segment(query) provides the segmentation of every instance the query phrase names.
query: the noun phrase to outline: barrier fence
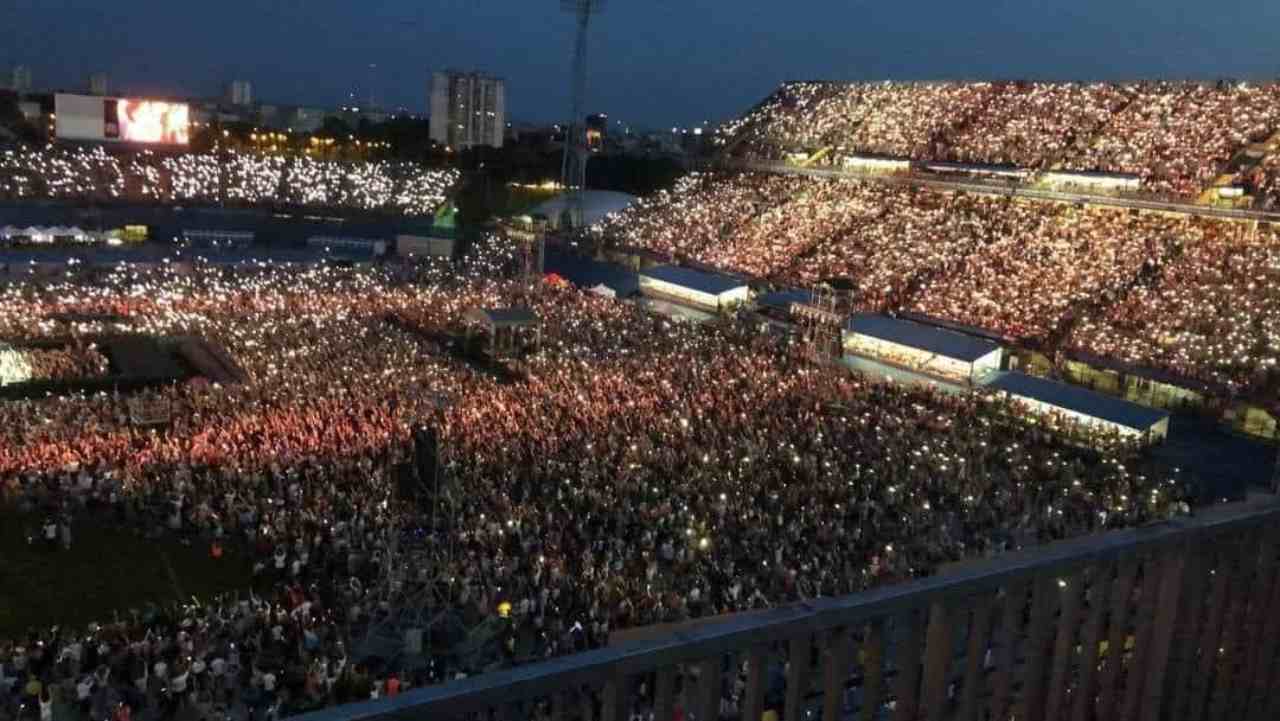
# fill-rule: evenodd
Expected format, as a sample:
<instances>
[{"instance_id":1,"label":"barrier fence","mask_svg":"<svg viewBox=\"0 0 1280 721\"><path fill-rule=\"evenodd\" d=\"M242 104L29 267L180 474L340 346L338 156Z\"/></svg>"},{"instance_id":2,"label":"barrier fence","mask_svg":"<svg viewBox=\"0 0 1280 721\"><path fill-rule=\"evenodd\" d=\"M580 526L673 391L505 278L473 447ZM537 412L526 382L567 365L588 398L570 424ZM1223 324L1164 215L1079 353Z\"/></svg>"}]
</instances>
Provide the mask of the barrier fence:
<instances>
[{"instance_id":1,"label":"barrier fence","mask_svg":"<svg viewBox=\"0 0 1280 721\"><path fill-rule=\"evenodd\" d=\"M1214 510L1211 514L1062 542L955 567L936 576L845 597L815 600L696 626L666 637L601 649L407 692L395 698L337 707L305 715L305 721L391 721L395 719L539 719L600 721L693 719L864 720L1021 719L1059 721L1246 719L1280 719L1280 665L1275 664L1280 628L1280 576L1277 572L1280 505L1270 500L1263 506Z\"/></svg>"}]
</instances>

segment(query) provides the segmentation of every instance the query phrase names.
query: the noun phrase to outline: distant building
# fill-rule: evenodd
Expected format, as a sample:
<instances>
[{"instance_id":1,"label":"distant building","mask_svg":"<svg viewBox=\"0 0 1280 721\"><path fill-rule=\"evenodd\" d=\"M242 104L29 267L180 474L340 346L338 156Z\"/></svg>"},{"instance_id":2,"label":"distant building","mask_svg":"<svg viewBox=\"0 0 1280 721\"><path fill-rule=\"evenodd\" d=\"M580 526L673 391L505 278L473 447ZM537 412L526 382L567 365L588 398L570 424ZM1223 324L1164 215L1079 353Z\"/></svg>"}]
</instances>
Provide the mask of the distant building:
<instances>
[{"instance_id":1,"label":"distant building","mask_svg":"<svg viewBox=\"0 0 1280 721\"><path fill-rule=\"evenodd\" d=\"M505 85L502 79L479 74L449 71L433 73L429 90L430 138L437 143L459 150L477 146L502 147L506 126L505 99Z\"/></svg>"},{"instance_id":2,"label":"distant building","mask_svg":"<svg viewBox=\"0 0 1280 721\"><path fill-rule=\"evenodd\" d=\"M377 124L385 122L391 117L389 113L379 108L366 106L342 106L334 115L353 127L357 127L361 121Z\"/></svg>"},{"instance_id":3,"label":"distant building","mask_svg":"<svg viewBox=\"0 0 1280 721\"><path fill-rule=\"evenodd\" d=\"M608 123L608 115L600 113L587 116L585 123L587 142L588 148L595 150L602 149L607 141Z\"/></svg>"},{"instance_id":4,"label":"distant building","mask_svg":"<svg viewBox=\"0 0 1280 721\"><path fill-rule=\"evenodd\" d=\"M29 66L19 65L12 69L8 87L16 93L24 93L31 92L32 88L32 74Z\"/></svg>"},{"instance_id":5,"label":"distant building","mask_svg":"<svg viewBox=\"0 0 1280 721\"><path fill-rule=\"evenodd\" d=\"M18 108L20 113L27 122L35 124L42 119L44 114L39 103L32 101L23 101L18 103Z\"/></svg>"},{"instance_id":6,"label":"distant building","mask_svg":"<svg viewBox=\"0 0 1280 721\"><path fill-rule=\"evenodd\" d=\"M256 107L256 121L258 125L275 130L280 130L285 129L284 113L280 106L272 104L262 104Z\"/></svg>"},{"instance_id":7,"label":"distant building","mask_svg":"<svg viewBox=\"0 0 1280 721\"><path fill-rule=\"evenodd\" d=\"M226 87L226 99L230 104L238 106L247 106L253 104L253 94L251 82L243 80L234 80Z\"/></svg>"},{"instance_id":8,"label":"distant building","mask_svg":"<svg viewBox=\"0 0 1280 721\"><path fill-rule=\"evenodd\" d=\"M306 133L318 131L322 127L325 117L330 114L327 110L320 108L297 107L283 114L283 124L285 128L293 132Z\"/></svg>"},{"instance_id":9,"label":"distant building","mask_svg":"<svg viewBox=\"0 0 1280 721\"><path fill-rule=\"evenodd\" d=\"M90 95L99 96L106 96L109 92L109 83L108 74L99 72L90 75L88 81L88 91Z\"/></svg>"}]
</instances>

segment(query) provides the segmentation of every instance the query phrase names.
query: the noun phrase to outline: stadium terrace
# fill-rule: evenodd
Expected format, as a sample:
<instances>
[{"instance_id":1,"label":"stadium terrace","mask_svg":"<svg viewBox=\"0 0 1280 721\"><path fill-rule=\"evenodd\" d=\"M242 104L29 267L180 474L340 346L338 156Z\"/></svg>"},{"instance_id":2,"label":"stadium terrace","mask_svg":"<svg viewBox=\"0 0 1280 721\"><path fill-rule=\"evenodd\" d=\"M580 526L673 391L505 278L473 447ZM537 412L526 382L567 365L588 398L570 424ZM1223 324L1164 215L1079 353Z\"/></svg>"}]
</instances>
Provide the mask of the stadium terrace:
<instances>
[{"instance_id":1,"label":"stadium terrace","mask_svg":"<svg viewBox=\"0 0 1280 721\"><path fill-rule=\"evenodd\" d=\"M1280 85L1221 81L1214 83L1168 82L1094 83L991 82L865 83L803 82L785 84L747 114L720 127L717 140L734 155L772 160L819 151L827 163L839 165L844 157L873 156L919 161L945 161L996 167L1010 166L1031 171L1084 171L1133 176L1146 192L1160 195L1193 197L1226 172L1228 184L1244 185L1269 205L1275 201L1275 160L1228 170L1228 161L1250 144L1270 141L1280 126Z\"/></svg>"},{"instance_id":2,"label":"stadium terrace","mask_svg":"<svg viewBox=\"0 0 1280 721\"><path fill-rule=\"evenodd\" d=\"M228 152L216 154L158 154L148 151L124 155L110 154L100 146L89 149L81 147L7 150L0 152L0 199L52 198L76 201L152 203L156 204L203 203L250 207L291 206L389 212L411 216L428 216L438 208L459 181L459 172L451 169L430 169L409 162L345 162Z\"/></svg>"}]
</instances>

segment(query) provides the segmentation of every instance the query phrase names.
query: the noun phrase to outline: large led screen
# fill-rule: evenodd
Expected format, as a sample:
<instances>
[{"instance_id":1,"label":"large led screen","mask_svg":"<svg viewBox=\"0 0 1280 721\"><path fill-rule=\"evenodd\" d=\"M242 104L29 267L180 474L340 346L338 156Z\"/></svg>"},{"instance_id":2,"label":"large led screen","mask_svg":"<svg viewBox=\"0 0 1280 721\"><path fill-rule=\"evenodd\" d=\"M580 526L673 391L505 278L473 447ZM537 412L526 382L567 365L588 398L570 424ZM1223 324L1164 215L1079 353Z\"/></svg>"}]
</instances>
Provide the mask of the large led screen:
<instances>
[{"instance_id":1,"label":"large led screen","mask_svg":"<svg viewBox=\"0 0 1280 721\"><path fill-rule=\"evenodd\" d=\"M104 133L107 138L116 138L128 142L186 145L189 139L189 112L186 104L134 99L118 99L105 102L107 113L104 124ZM110 112L114 104L114 113Z\"/></svg>"},{"instance_id":2,"label":"large led screen","mask_svg":"<svg viewBox=\"0 0 1280 721\"><path fill-rule=\"evenodd\" d=\"M58 94L55 99L57 137L76 140L182 145L189 143L189 109L186 104L134 98L108 98L93 96Z\"/></svg>"}]
</instances>

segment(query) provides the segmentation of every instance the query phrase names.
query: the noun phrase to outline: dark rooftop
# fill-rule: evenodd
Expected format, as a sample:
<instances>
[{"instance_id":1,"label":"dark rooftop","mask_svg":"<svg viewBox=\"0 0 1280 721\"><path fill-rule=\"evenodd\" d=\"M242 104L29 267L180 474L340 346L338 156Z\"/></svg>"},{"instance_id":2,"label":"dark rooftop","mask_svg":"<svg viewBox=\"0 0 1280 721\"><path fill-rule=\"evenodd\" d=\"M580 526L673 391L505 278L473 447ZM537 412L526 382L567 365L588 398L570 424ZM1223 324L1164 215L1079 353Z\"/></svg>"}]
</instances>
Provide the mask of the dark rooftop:
<instances>
[{"instance_id":1,"label":"dark rooftop","mask_svg":"<svg viewBox=\"0 0 1280 721\"><path fill-rule=\"evenodd\" d=\"M947 357L972 362L984 357L1001 347L992 342L945 329L879 314L855 314L846 324L846 328L853 332Z\"/></svg>"},{"instance_id":2,"label":"dark rooftop","mask_svg":"<svg viewBox=\"0 0 1280 721\"><path fill-rule=\"evenodd\" d=\"M722 275L704 272L679 266L664 265L651 268L641 272L641 278L646 277L713 295L718 295L747 285L746 281Z\"/></svg>"},{"instance_id":3,"label":"dark rooftop","mask_svg":"<svg viewBox=\"0 0 1280 721\"><path fill-rule=\"evenodd\" d=\"M1149 408L1117 398L1069 384L1015 372L1006 372L998 375L986 387L1037 400L1051 405L1115 423L1135 430L1144 431L1171 414L1167 412Z\"/></svg>"}]
</instances>

